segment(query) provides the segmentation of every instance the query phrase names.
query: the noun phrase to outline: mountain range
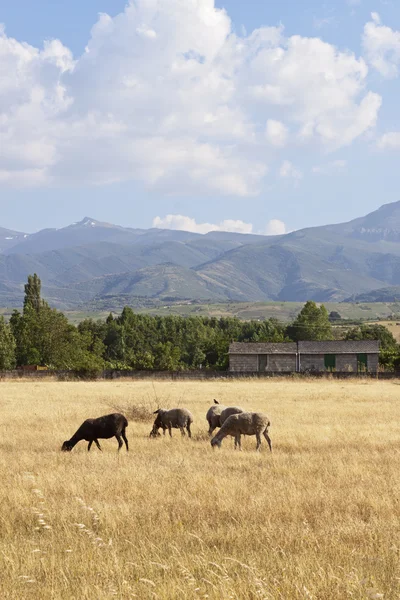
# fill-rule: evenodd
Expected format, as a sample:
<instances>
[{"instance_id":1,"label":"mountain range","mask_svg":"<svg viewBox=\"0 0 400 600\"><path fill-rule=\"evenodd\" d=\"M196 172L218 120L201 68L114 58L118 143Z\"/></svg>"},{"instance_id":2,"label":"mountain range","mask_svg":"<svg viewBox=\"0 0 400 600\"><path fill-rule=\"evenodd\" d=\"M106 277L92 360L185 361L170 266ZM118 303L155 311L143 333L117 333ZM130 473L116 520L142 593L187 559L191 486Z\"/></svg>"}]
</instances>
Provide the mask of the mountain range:
<instances>
[{"instance_id":1,"label":"mountain range","mask_svg":"<svg viewBox=\"0 0 400 600\"><path fill-rule=\"evenodd\" d=\"M23 287L28 275L36 272L42 280L44 297L53 305L63 309L102 305L108 308L143 299L163 302L184 301L307 301L339 301L347 299L362 301L398 296L400 283L400 202L385 205L368 215L346 223L308 228L278 236L267 236L222 232L203 234L173 230L128 228L101 222L89 217L62 229L47 229L31 234L0 228L0 307L20 306L23 298Z\"/></svg>"}]
</instances>

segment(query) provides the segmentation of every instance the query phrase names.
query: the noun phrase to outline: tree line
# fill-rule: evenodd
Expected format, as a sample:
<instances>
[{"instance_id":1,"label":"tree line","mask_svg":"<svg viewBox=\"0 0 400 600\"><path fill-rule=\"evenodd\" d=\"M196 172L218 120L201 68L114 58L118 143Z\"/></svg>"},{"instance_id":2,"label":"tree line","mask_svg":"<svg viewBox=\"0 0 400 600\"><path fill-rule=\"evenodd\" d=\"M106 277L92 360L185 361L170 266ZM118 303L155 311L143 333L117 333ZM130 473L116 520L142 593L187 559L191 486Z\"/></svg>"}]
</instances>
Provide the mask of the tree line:
<instances>
[{"instance_id":1,"label":"tree line","mask_svg":"<svg viewBox=\"0 0 400 600\"><path fill-rule=\"evenodd\" d=\"M125 307L120 315L115 317L111 314L104 320L85 319L76 326L70 323L62 312L50 307L41 296L41 282L38 275L28 276L22 311L14 310L8 323L0 316L0 370L8 370L27 365L39 365L58 370L71 370L85 374L94 373L107 369L130 370L175 370L198 369L225 370L228 366L228 348L231 341L248 342L281 342L336 339L329 314L323 304L319 307L312 301L307 302L295 320L289 325L280 322L276 319L242 321L235 317L209 317L153 316L135 313L130 307ZM400 366L400 348L392 334L383 325L360 325L346 331L344 339L381 339L381 361L389 368Z\"/></svg>"}]
</instances>

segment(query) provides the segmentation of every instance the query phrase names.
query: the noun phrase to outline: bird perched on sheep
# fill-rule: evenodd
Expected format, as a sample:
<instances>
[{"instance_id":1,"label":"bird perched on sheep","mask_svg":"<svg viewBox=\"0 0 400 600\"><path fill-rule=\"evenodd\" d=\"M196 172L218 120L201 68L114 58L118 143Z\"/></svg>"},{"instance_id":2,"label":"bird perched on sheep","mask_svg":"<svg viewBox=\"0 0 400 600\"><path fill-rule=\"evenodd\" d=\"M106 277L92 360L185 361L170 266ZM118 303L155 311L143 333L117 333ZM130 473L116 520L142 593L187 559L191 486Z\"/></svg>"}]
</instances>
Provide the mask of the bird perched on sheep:
<instances>
[{"instance_id":1,"label":"bird perched on sheep","mask_svg":"<svg viewBox=\"0 0 400 600\"><path fill-rule=\"evenodd\" d=\"M263 435L268 443L271 452L272 446L271 440L268 434L268 429L270 426L270 420L266 414L257 412L244 412L232 415L228 417L221 427L219 431L210 442L212 447L221 446L222 439L228 435L235 437L235 449L238 445L241 450L241 435L255 435L257 440L257 450L259 450L261 443L261 435Z\"/></svg>"},{"instance_id":2,"label":"bird perched on sheep","mask_svg":"<svg viewBox=\"0 0 400 600\"><path fill-rule=\"evenodd\" d=\"M125 416L119 413L114 413L97 418L85 420L70 440L65 441L62 446L62 451L71 451L76 444L81 440L85 440L89 442L88 447L89 452L94 441L99 450L103 450L102 449L97 439L109 439L115 436L118 442L118 452L123 445L122 439L124 441L128 452L128 441L125 434L125 430L128 425L128 422Z\"/></svg>"},{"instance_id":3,"label":"bird perched on sheep","mask_svg":"<svg viewBox=\"0 0 400 600\"><path fill-rule=\"evenodd\" d=\"M213 432L216 428L221 426L220 417L221 413L226 407L222 405L214 398L214 405L210 407L206 414L206 418L208 422L209 426L208 434L211 436Z\"/></svg>"},{"instance_id":4,"label":"bird perched on sheep","mask_svg":"<svg viewBox=\"0 0 400 600\"><path fill-rule=\"evenodd\" d=\"M185 428L187 431L189 438L191 438L191 425L193 422L193 417L189 410L182 408L177 408L168 410L160 408L153 413L158 415L157 416L154 422L153 427L150 433L150 437L155 437L159 435L158 431L161 427L163 431L164 436L166 429L168 429L170 437L172 437L172 428L179 428L183 437L185 434Z\"/></svg>"},{"instance_id":5,"label":"bird perched on sheep","mask_svg":"<svg viewBox=\"0 0 400 600\"><path fill-rule=\"evenodd\" d=\"M220 428L228 418L232 415L233 415L245 412L241 407L233 406L231 407L227 407L223 409L220 415Z\"/></svg>"}]
</instances>

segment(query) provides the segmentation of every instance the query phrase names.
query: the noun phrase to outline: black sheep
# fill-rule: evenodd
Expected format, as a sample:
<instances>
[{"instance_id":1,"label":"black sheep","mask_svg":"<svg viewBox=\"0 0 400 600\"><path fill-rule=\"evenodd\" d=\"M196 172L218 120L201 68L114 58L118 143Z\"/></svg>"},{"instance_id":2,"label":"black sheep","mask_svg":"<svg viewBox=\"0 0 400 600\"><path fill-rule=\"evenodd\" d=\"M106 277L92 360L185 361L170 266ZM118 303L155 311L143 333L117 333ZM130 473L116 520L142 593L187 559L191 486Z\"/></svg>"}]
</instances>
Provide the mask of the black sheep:
<instances>
[{"instance_id":1,"label":"black sheep","mask_svg":"<svg viewBox=\"0 0 400 600\"><path fill-rule=\"evenodd\" d=\"M122 438L124 441L128 452L128 441L125 434L125 430L129 423L123 414L118 413L114 413L94 419L86 419L71 438L71 439L64 442L62 446L62 451L71 451L76 444L81 440L85 440L89 442L88 447L89 452L94 441L99 450L102 450L97 439L109 439L115 436L118 442L118 452L123 445Z\"/></svg>"}]
</instances>

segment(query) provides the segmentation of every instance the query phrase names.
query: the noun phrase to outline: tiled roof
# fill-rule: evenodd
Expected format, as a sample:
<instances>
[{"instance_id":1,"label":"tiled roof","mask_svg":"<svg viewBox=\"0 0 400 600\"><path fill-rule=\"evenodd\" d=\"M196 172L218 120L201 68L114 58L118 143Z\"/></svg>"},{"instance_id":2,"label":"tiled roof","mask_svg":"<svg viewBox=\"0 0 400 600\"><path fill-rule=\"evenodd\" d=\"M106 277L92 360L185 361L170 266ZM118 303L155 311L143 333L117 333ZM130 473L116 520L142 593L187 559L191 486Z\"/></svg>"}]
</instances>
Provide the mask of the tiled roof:
<instances>
[{"instance_id":1,"label":"tiled roof","mask_svg":"<svg viewBox=\"0 0 400 600\"><path fill-rule=\"evenodd\" d=\"M339 354L349 353L353 354L358 353L379 353L380 344L378 340L362 340L358 341L304 341L298 342L298 350L300 354L319 354L324 353Z\"/></svg>"},{"instance_id":2,"label":"tiled roof","mask_svg":"<svg viewBox=\"0 0 400 600\"><path fill-rule=\"evenodd\" d=\"M295 342L291 343L267 343L235 342L230 344L229 350L229 354L297 354L297 345Z\"/></svg>"},{"instance_id":3,"label":"tiled roof","mask_svg":"<svg viewBox=\"0 0 400 600\"><path fill-rule=\"evenodd\" d=\"M229 354L295 354L298 352L301 354L334 354L379 353L379 348L380 344L378 340L363 340L359 341L308 341L285 343L265 343L235 342L231 343L229 349Z\"/></svg>"}]
</instances>

